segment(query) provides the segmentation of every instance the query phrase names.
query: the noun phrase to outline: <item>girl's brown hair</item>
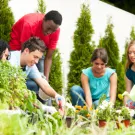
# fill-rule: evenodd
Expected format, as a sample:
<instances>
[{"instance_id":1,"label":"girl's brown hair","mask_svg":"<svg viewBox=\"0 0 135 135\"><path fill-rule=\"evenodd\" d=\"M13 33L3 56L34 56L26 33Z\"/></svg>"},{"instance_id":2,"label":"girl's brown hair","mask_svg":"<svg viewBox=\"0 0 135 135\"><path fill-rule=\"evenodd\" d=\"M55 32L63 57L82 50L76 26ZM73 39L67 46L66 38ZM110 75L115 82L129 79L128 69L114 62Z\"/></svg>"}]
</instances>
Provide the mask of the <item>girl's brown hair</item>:
<instances>
[{"instance_id":1,"label":"girl's brown hair","mask_svg":"<svg viewBox=\"0 0 135 135\"><path fill-rule=\"evenodd\" d=\"M98 48L96 49L95 49L93 53L91 58L91 62L92 62L99 58L106 64L108 63L108 56L105 48Z\"/></svg>"},{"instance_id":2,"label":"girl's brown hair","mask_svg":"<svg viewBox=\"0 0 135 135\"><path fill-rule=\"evenodd\" d=\"M127 70L132 63L129 58L128 52L129 54L129 48L134 45L135 45L135 40L132 40L129 44L127 48L126 55L127 56L126 69Z\"/></svg>"}]
</instances>

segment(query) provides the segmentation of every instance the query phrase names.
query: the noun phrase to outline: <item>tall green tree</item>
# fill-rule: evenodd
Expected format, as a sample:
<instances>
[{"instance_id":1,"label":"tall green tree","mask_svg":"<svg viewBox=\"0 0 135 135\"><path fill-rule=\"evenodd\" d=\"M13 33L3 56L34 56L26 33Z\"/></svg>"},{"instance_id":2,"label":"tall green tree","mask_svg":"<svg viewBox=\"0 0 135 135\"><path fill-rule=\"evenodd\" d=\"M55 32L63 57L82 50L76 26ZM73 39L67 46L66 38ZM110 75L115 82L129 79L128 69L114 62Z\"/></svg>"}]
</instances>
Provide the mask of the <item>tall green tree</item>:
<instances>
[{"instance_id":1,"label":"tall green tree","mask_svg":"<svg viewBox=\"0 0 135 135\"><path fill-rule=\"evenodd\" d=\"M46 5L44 0L37 0L38 2L38 7L37 12L45 13L46 11Z\"/></svg>"},{"instance_id":2,"label":"tall green tree","mask_svg":"<svg viewBox=\"0 0 135 135\"><path fill-rule=\"evenodd\" d=\"M82 69L86 68L90 66L90 61L91 55L93 51L95 46L94 47L93 42L91 42L92 35L94 32L91 22L91 17L89 7L89 5L83 4L81 6L81 11L80 16L77 21L76 28L75 33L74 31L73 44L74 42L73 50L70 55L69 66L70 70L68 76L68 89L69 89L74 85L81 85L80 77L81 75Z\"/></svg>"},{"instance_id":3,"label":"tall green tree","mask_svg":"<svg viewBox=\"0 0 135 135\"><path fill-rule=\"evenodd\" d=\"M111 22L111 18L109 18L107 26L105 32L105 36L100 38L99 44L98 47L102 47L106 49L108 54L109 59L108 61L108 65L112 68L116 69L119 62L119 50L118 45L115 39L115 36L113 32L113 24Z\"/></svg>"},{"instance_id":4,"label":"tall green tree","mask_svg":"<svg viewBox=\"0 0 135 135\"><path fill-rule=\"evenodd\" d=\"M58 93L62 93L63 82L62 79L62 65L60 53L58 49L56 49L53 54L52 60L52 64L49 77L49 83ZM44 0L38 0L38 8L37 12L44 13L46 12L46 5Z\"/></svg>"},{"instance_id":5,"label":"tall green tree","mask_svg":"<svg viewBox=\"0 0 135 135\"><path fill-rule=\"evenodd\" d=\"M12 26L14 22L14 17L10 7L8 5L9 0L0 0L0 39L2 39L8 42L10 38L10 33Z\"/></svg>"},{"instance_id":6,"label":"tall green tree","mask_svg":"<svg viewBox=\"0 0 135 135\"><path fill-rule=\"evenodd\" d=\"M49 82L50 84L57 92L62 94L63 83L62 78L62 68L61 70L62 66L62 63L60 54L58 49L57 48L53 54L53 56L51 70L49 77Z\"/></svg>"},{"instance_id":7,"label":"tall green tree","mask_svg":"<svg viewBox=\"0 0 135 135\"><path fill-rule=\"evenodd\" d=\"M111 22L111 18L109 18L106 30L105 31L105 36L101 38L99 42L99 46L97 47L102 47L106 49L108 54L109 59L108 62L108 66L111 67L111 68L116 70L117 75L118 79L117 90L117 95L121 93L123 93L125 90L124 73L125 75L124 70L124 68L121 62L120 63L119 52L119 48L115 38L115 36L113 32L113 24ZM124 103L118 98L118 95L116 98L116 106L120 106Z\"/></svg>"}]
</instances>

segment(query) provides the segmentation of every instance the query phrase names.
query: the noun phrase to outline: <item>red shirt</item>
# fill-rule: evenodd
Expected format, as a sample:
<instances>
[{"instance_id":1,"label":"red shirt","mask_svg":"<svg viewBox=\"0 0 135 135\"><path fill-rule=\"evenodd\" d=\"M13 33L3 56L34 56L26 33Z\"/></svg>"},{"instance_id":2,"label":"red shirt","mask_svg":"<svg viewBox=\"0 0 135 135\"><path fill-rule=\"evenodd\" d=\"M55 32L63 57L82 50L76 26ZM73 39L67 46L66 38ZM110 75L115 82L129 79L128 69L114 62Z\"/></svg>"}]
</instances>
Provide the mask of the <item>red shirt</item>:
<instances>
[{"instance_id":1,"label":"red shirt","mask_svg":"<svg viewBox=\"0 0 135 135\"><path fill-rule=\"evenodd\" d=\"M31 13L26 15L21 18L13 25L10 37L11 37L9 44L10 45L10 49L13 50L21 50L21 45L27 40L31 37L34 36L38 37L42 40L43 40L45 44L48 49L56 49L56 45L59 38L60 29L57 30L51 34L47 35L44 35L42 31L42 24L44 16L44 14L38 13Z\"/></svg>"}]
</instances>

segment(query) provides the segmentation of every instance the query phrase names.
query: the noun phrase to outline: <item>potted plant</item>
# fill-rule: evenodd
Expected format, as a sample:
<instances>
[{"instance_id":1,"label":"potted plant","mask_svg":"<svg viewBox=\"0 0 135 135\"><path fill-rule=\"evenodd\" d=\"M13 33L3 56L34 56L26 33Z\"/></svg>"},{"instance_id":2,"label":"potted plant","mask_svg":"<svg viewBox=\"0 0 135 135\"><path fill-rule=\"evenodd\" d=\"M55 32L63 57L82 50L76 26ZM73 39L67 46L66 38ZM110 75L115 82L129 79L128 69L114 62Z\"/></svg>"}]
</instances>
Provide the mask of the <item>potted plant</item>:
<instances>
[{"instance_id":1,"label":"potted plant","mask_svg":"<svg viewBox=\"0 0 135 135\"><path fill-rule=\"evenodd\" d=\"M113 108L113 104L112 103L105 100L97 107L96 112L96 116L99 122L99 127L104 127L106 125L106 121L113 120L115 115L115 109Z\"/></svg>"},{"instance_id":2,"label":"potted plant","mask_svg":"<svg viewBox=\"0 0 135 135\"><path fill-rule=\"evenodd\" d=\"M67 103L66 102L65 113L65 119L67 127L70 127L75 117L75 108L71 105L73 104Z\"/></svg>"},{"instance_id":3,"label":"potted plant","mask_svg":"<svg viewBox=\"0 0 135 135\"><path fill-rule=\"evenodd\" d=\"M129 107L124 106L123 105L121 109L116 111L118 117L117 122L118 124L117 125L118 129L120 127L119 125L120 121L122 123L124 123L125 127L128 127L130 124L130 120L131 118L134 114L134 110L127 108Z\"/></svg>"}]
</instances>

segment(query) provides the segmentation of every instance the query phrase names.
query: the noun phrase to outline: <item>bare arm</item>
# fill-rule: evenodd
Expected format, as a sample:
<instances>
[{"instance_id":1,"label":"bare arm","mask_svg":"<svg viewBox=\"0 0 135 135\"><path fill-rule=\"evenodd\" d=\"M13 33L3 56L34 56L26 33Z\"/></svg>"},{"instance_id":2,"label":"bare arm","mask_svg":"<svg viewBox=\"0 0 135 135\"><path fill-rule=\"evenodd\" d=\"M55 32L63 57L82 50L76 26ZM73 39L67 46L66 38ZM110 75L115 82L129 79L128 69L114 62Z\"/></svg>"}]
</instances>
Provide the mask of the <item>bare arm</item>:
<instances>
[{"instance_id":1,"label":"bare arm","mask_svg":"<svg viewBox=\"0 0 135 135\"><path fill-rule=\"evenodd\" d=\"M126 86L126 90L129 94L131 90L133 85L131 81L126 77L125 78ZM125 106L128 99L128 97L126 96L124 96L124 104Z\"/></svg>"},{"instance_id":2,"label":"bare arm","mask_svg":"<svg viewBox=\"0 0 135 135\"><path fill-rule=\"evenodd\" d=\"M92 107L92 101L91 94L88 81L88 77L82 73L81 76L81 81L82 85L85 95L86 105L87 103L88 107Z\"/></svg>"},{"instance_id":3,"label":"bare arm","mask_svg":"<svg viewBox=\"0 0 135 135\"><path fill-rule=\"evenodd\" d=\"M44 73L46 77L46 78L48 82L49 76L49 75L52 63L52 57L54 50L48 49L45 57L44 64Z\"/></svg>"},{"instance_id":4,"label":"bare arm","mask_svg":"<svg viewBox=\"0 0 135 135\"><path fill-rule=\"evenodd\" d=\"M115 103L117 90L117 74L115 73L113 73L110 78L110 102Z\"/></svg>"},{"instance_id":5,"label":"bare arm","mask_svg":"<svg viewBox=\"0 0 135 135\"><path fill-rule=\"evenodd\" d=\"M35 81L43 91L44 92L49 96L55 98L55 97L57 93L49 84L45 79L41 78L36 78L38 79L34 79Z\"/></svg>"}]
</instances>

